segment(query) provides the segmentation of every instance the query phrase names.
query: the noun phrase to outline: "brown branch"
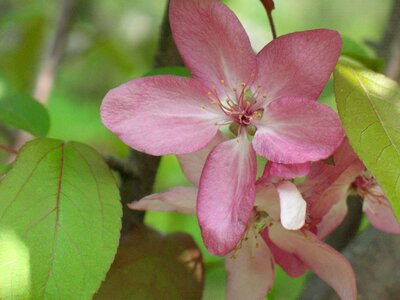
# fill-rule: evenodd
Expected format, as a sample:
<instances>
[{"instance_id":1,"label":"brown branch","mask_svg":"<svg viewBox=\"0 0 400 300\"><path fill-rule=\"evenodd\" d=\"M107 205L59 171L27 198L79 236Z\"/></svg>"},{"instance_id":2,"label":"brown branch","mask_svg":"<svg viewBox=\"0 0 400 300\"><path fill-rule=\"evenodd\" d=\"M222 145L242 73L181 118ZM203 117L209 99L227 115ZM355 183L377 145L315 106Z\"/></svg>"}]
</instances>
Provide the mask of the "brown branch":
<instances>
[{"instance_id":1,"label":"brown branch","mask_svg":"<svg viewBox=\"0 0 400 300\"><path fill-rule=\"evenodd\" d=\"M160 157L151 156L131 149L127 162L128 168L129 172L121 172L121 185L120 189L123 206L123 219L122 234L124 234L135 224L143 222L144 216L144 212L134 211L128 208L126 204L136 200L138 200L152 192L155 179L160 160ZM161 28L158 50L155 57L154 68L184 65L174 42L170 28L168 13L168 3ZM117 167L114 160L114 166Z\"/></svg>"},{"instance_id":2,"label":"brown branch","mask_svg":"<svg viewBox=\"0 0 400 300\"><path fill-rule=\"evenodd\" d=\"M37 76L34 80L35 80L33 95L35 99L44 104L48 102L49 96L53 87L57 69L64 54L68 36L68 33L70 29L73 18L74 9L77 4L77 0L59 0L59 11L56 19L55 30L49 41L48 48L44 53ZM27 141L31 139L31 135L25 132L18 132L15 141L14 146L17 150L24 145Z\"/></svg>"},{"instance_id":3,"label":"brown branch","mask_svg":"<svg viewBox=\"0 0 400 300\"><path fill-rule=\"evenodd\" d=\"M377 49L377 54L385 59L386 65L385 71L386 75L400 82L400 0L394 0L392 6L391 15L384 35Z\"/></svg>"},{"instance_id":4,"label":"brown branch","mask_svg":"<svg viewBox=\"0 0 400 300\"><path fill-rule=\"evenodd\" d=\"M272 34L274 40L275 38L276 40L277 36L276 30L272 14L272 12L275 8L274 1L272 0L261 0L261 2L263 5L265 9L267 14L270 27Z\"/></svg>"},{"instance_id":5,"label":"brown branch","mask_svg":"<svg viewBox=\"0 0 400 300\"><path fill-rule=\"evenodd\" d=\"M352 265L356 275L359 297L366 300L381 299L397 299L400 292L400 235L395 235L387 234L370 227L352 241L344 248L343 253ZM378 55L384 57L386 62L386 75L396 80L400 80L400 0L393 0L393 6L385 34L377 49ZM299 298L300 300L338 299L333 290L316 276L311 276L310 280L308 281L303 293ZM340 243L342 239L347 236L344 234L336 243Z\"/></svg>"},{"instance_id":6,"label":"brown branch","mask_svg":"<svg viewBox=\"0 0 400 300\"><path fill-rule=\"evenodd\" d=\"M74 10L77 4L77 0L59 0L59 10L54 33L51 39L47 50L44 55L39 69L33 94L36 99L40 102L45 103L47 102L54 83L57 69L63 56L64 55L69 32L72 22Z\"/></svg>"},{"instance_id":7,"label":"brown branch","mask_svg":"<svg viewBox=\"0 0 400 300\"><path fill-rule=\"evenodd\" d=\"M16 155L18 154L18 151L5 145L1 144L0 145L0 149L1 149L11 154Z\"/></svg>"}]
</instances>

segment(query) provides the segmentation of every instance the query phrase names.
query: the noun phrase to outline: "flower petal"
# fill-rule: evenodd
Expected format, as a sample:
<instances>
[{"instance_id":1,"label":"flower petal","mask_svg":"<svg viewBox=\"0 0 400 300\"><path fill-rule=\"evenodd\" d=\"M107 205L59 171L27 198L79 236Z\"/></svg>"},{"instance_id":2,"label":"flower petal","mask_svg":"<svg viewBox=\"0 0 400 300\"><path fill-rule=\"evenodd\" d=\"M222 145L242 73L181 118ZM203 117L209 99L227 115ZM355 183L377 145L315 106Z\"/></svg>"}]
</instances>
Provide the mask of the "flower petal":
<instances>
[{"instance_id":1,"label":"flower petal","mask_svg":"<svg viewBox=\"0 0 400 300\"><path fill-rule=\"evenodd\" d=\"M318 198L314 196L310 198L310 215L315 218L322 218L329 212L333 205L347 198L350 192L350 186L363 169L363 165L359 162L355 162L348 168L339 177L334 183L324 190Z\"/></svg>"},{"instance_id":2,"label":"flower petal","mask_svg":"<svg viewBox=\"0 0 400 300\"><path fill-rule=\"evenodd\" d=\"M287 179L291 179L306 176L310 170L310 162L303 163L299 164L285 164L277 163L270 161L266 164L262 177L262 178L269 177L277 177Z\"/></svg>"},{"instance_id":3,"label":"flower petal","mask_svg":"<svg viewBox=\"0 0 400 300\"><path fill-rule=\"evenodd\" d=\"M198 186L199 184L201 173L207 158L209 154L216 145L223 142L227 140L227 138L222 132L218 131L213 140L205 147L199 151L190 154L180 155L177 157L183 171L186 176L194 185Z\"/></svg>"},{"instance_id":4,"label":"flower petal","mask_svg":"<svg viewBox=\"0 0 400 300\"><path fill-rule=\"evenodd\" d=\"M279 195L276 188L274 184L268 183L266 184L260 181L258 181L256 185L256 191L257 189L255 205L258 211L264 211L275 220L280 220L280 210Z\"/></svg>"},{"instance_id":5,"label":"flower petal","mask_svg":"<svg viewBox=\"0 0 400 300\"><path fill-rule=\"evenodd\" d=\"M336 64L340 54L342 42L340 36L336 31L324 29L318 29L288 34L280 37L274 40L261 50L257 57L257 61L258 69L263 71L257 74L256 82L261 86L260 91L267 96L267 103L281 97L303 97L314 100L317 99L327 82Z\"/></svg>"},{"instance_id":6,"label":"flower petal","mask_svg":"<svg viewBox=\"0 0 400 300\"><path fill-rule=\"evenodd\" d=\"M252 213L253 207L255 200L255 186L257 166L255 153L246 137L245 133L238 139L230 140L220 144L215 147L208 157L201 176L198 196L197 209L197 213L202 233L203 240L208 250L215 255L226 256L237 245L244 233Z\"/></svg>"},{"instance_id":7,"label":"flower petal","mask_svg":"<svg viewBox=\"0 0 400 300\"><path fill-rule=\"evenodd\" d=\"M255 235L250 234L248 240L242 242L241 246L232 256L225 259L225 265L227 272L227 299L233 300L254 299L264 299L269 290L272 288L274 280L274 261L270 252L270 251L265 243L261 238L255 239Z\"/></svg>"},{"instance_id":8,"label":"flower petal","mask_svg":"<svg viewBox=\"0 0 400 300\"><path fill-rule=\"evenodd\" d=\"M320 103L301 98L283 98L270 104L266 109L261 120L256 122L257 131L253 140L253 145L256 152L272 161L279 163L292 164L304 163L310 161L315 161L328 157L340 144L344 136L344 132L337 114L329 107Z\"/></svg>"},{"instance_id":9,"label":"flower petal","mask_svg":"<svg viewBox=\"0 0 400 300\"><path fill-rule=\"evenodd\" d=\"M295 230L299 229L303 226L305 222L306 212L307 203L302 197L295 184L289 181L283 181L278 183L276 187L279 194L280 202L280 220L283 226L287 229L291 230Z\"/></svg>"},{"instance_id":10,"label":"flower petal","mask_svg":"<svg viewBox=\"0 0 400 300\"><path fill-rule=\"evenodd\" d=\"M356 283L354 273L349 263L344 256L326 244L320 241L315 235L308 231L290 231L286 230L277 223L269 228L269 237L277 246L283 250L296 255L313 270L316 274L333 288L342 299L352 300L357 298Z\"/></svg>"},{"instance_id":11,"label":"flower petal","mask_svg":"<svg viewBox=\"0 0 400 300\"><path fill-rule=\"evenodd\" d=\"M249 83L249 80L256 71L256 57L251 47L249 39L243 27L233 12L225 5L219 1L215 0L171 0L170 7L170 21L174 39L181 55L193 77L202 80L211 90L214 85L218 91L221 92L220 97L224 95L227 88L231 91L234 88L241 89L242 82Z\"/></svg>"},{"instance_id":12,"label":"flower petal","mask_svg":"<svg viewBox=\"0 0 400 300\"><path fill-rule=\"evenodd\" d=\"M400 234L400 225L395 216L391 205L388 200L384 197L375 198L373 195L368 195L364 197L363 210L367 215L370 222L373 226L382 231L395 234Z\"/></svg>"},{"instance_id":13,"label":"flower petal","mask_svg":"<svg viewBox=\"0 0 400 300\"><path fill-rule=\"evenodd\" d=\"M129 82L108 92L103 101L101 108L101 117L105 126L118 136L127 144L136 150L154 155L179 154L194 152L201 149L209 143L217 131L216 121L223 119L222 115L218 115L219 111L211 105L206 106L209 102L206 89L195 79L166 75L136 79Z\"/></svg>"},{"instance_id":14,"label":"flower petal","mask_svg":"<svg viewBox=\"0 0 400 300\"><path fill-rule=\"evenodd\" d=\"M273 255L275 261L289 276L294 277L298 277L303 275L308 269L307 265L294 254L284 251L274 244L270 239L268 235L268 230L265 230L261 233L264 240L268 246Z\"/></svg>"},{"instance_id":15,"label":"flower petal","mask_svg":"<svg viewBox=\"0 0 400 300\"><path fill-rule=\"evenodd\" d=\"M365 169L362 163L354 152L349 143L346 136L339 147L335 151L333 155L333 164L329 164L324 161L319 161L312 164L310 172L304 182L299 187L304 195L309 201L309 197L319 198L324 191L331 185L349 168L354 168L354 177L348 176L349 184ZM357 167L352 167L352 165L357 165Z\"/></svg>"},{"instance_id":16,"label":"flower petal","mask_svg":"<svg viewBox=\"0 0 400 300\"><path fill-rule=\"evenodd\" d=\"M197 188L191 187L177 187L167 191L163 193L155 194L150 195L141 199L141 200L130 203L128 207L135 210L165 211L173 211L182 213L187 214L195 214L196 210L196 206Z\"/></svg>"},{"instance_id":17,"label":"flower petal","mask_svg":"<svg viewBox=\"0 0 400 300\"><path fill-rule=\"evenodd\" d=\"M347 196L346 196L342 198L341 197L340 201L333 205L329 211L324 215L322 219L317 225L317 235L319 239L323 240L339 226L342 222L346 216L348 211L347 202Z\"/></svg>"}]
</instances>

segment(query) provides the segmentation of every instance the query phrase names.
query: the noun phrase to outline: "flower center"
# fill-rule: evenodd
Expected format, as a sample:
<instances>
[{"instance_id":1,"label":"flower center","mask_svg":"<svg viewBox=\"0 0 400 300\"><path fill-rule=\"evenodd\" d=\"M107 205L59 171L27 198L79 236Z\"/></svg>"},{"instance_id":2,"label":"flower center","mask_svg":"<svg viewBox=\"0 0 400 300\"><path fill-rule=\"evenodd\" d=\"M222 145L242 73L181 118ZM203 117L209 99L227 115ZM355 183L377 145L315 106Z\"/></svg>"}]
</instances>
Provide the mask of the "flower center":
<instances>
[{"instance_id":1,"label":"flower center","mask_svg":"<svg viewBox=\"0 0 400 300\"><path fill-rule=\"evenodd\" d=\"M251 126L253 119L259 120L262 118L264 110L259 104L257 100L260 96L259 93L260 87L259 85L253 92L244 81L241 85L241 89L239 90L235 88L231 89L227 88L224 80L220 80L221 85L223 86L227 96L225 96L222 100L218 95L216 88L214 87L212 92L208 92L208 96L211 101L211 104L216 105L221 109L224 114L228 116L230 120L225 124L220 125L232 124L237 126L234 126L235 131L241 127ZM255 131L254 125L250 130L250 132ZM265 94L261 96L266 98Z\"/></svg>"}]
</instances>

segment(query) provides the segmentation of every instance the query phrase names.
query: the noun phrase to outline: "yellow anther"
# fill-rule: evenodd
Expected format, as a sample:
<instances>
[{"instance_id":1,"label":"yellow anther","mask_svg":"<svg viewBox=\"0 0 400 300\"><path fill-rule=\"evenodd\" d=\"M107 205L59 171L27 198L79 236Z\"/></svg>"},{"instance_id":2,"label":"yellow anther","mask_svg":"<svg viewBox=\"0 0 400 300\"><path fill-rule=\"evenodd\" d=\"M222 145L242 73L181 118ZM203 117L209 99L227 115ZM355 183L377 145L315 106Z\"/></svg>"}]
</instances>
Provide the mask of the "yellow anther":
<instances>
[{"instance_id":1,"label":"yellow anther","mask_svg":"<svg viewBox=\"0 0 400 300\"><path fill-rule=\"evenodd\" d=\"M256 245L256 248L258 248L260 247L259 243L256 243L255 247Z\"/></svg>"},{"instance_id":2,"label":"yellow anther","mask_svg":"<svg viewBox=\"0 0 400 300\"><path fill-rule=\"evenodd\" d=\"M243 88L244 87L247 85L246 82L242 82L241 84Z\"/></svg>"},{"instance_id":3,"label":"yellow anther","mask_svg":"<svg viewBox=\"0 0 400 300\"><path fill-rule=\"evenodd\" d=\"M221 85L224 85L225 82L222 78L220 81Z\"/></svg>"},{"instance_id":4,"label":"yellow anther","mask_svg":"<svg viewBox=\"0 0 400 300\"><path fill-rule=\"evenodd\" d=\"M263 94L262 96L264 99L267 98L267 95Z\"/></svg>"}]
</instances>

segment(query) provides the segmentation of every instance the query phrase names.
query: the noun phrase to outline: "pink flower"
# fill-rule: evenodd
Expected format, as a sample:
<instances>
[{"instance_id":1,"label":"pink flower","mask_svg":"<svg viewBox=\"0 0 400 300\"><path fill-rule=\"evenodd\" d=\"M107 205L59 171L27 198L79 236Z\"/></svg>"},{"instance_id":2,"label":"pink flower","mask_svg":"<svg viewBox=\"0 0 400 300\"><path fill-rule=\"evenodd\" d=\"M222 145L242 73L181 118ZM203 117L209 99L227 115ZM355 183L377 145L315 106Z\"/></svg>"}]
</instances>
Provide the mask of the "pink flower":
<instances>
[{"instance_id":1,"label":"pink flower","mask_svg":"<svg viewBox=\"0 0 400 300\"><path fill-rule=\"evenodd\" d=\"M207 160L199 184L197 211L204 239L224 240L226 230L230 229L233 233L223 246L213 250L215 254L224 255L227 250L238 243L251 217L255 199L256 153L278 163L295 164L318 160L329 156L337 147L343 137L343 131L336 113L328 107L313 100L319 96L339 57L341 46L341 38L337 32L325 29L299 32L283 36L271 42L255 56L244 29L235 15L223 4L216 0L170 0L170 22L175 41L181 55L193 78L183 78L169 75L148 77L134 80L112 90L105 97L101 109L102 122L127 144L140 151L155 155L192 153L205 147L219 131L219 127L230 124L238 128L238 139L223 142L215 146ZM256 130L252 143L247 138L247 134Z\"/></svg>"},{"instance_id":2,"label":"pink flower","mask_svg":"<svg viewBox=\"0 0 400 300\"><path fill-rule=\"evenodd\" d=\"M400 234L400 225L395 216L392 208L384 192L376 180L369 172L365 171L365 167L354 152L346 138L333 155L334 165L329 165L322 161L312 164L311 171L306 181L300 187L305 197L309 203L309 212L314 218L318 231L318 237L323 238L336 228L343 220L347 213L347 204L346 199L350 193L355 193L360 195L363 199L363 209L372 225L381 230L386 232Z\"/></svg>"},{"instance_id":3,"label":"pink flower","mask_svg":"<svg viewBox=\"0 0 400 300\"><path fill-rule=\"evenodd\" d=\"M273 285L274 279L274 265L276 261L290 276L301 276L308 267L334 288L342 299L356 299L356 288L354 275L350 265L342 255L321 241L305 226L298 230L287 230L281 225L282 219L282 197L295 198L294 206L303 206L296 203L303 201L296 188L292 186L281 176L291 177L298 174L303 174L309 170L307 165L286 166L269 164L262 179L257 182L257 200L250 219L238 243L228 250L225 261L228 274L227 285L227 299L263 299ZM164 193L151 195L131 204L131 208L141 210L176 211L191 214L195 214L197 187L178 187ZM195 182L199 182L194 173L201 170L207 153L205 149L198 153L179 157L187 176ZM233 233L228 229L224 235L228 237ZM207 147L209 152L211 147ZM189 170L188 174L185 170Z\"/></svg>"}]
</instances>

